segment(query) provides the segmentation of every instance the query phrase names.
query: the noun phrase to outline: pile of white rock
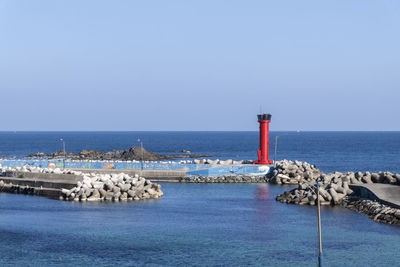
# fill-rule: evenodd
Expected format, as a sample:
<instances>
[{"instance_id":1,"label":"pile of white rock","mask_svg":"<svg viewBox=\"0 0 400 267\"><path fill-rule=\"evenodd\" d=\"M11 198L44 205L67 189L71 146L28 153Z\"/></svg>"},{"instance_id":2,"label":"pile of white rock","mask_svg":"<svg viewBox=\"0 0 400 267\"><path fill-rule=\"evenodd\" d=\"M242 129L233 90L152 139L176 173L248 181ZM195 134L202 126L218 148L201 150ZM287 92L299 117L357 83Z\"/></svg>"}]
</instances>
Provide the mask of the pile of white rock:
<instances>
[{"instance_id":1,"label":"pile of white rock","mask_svg":"<svg viewBox=\"0 0 400 267\"><path fill-rule=\"evenodd\" d=\"M353 192L349 187L349 182L345 177L337 176L334 174L322 174L318 179L310 181L302 181L297 188L290 191L284 192L282 195L278 195L275 199L281 202L288 203L303 205L307 204L310 205L315 205L317 198L316 189L315 187L318 182L319 187L320 199L320 204L322 205L339 204L345 197Z\"/></svg>"},{"instance_id":2,"label":"pile of white rock","mask_svg":"<svg viewBox=\"0 0 400 267\"><path fill-rule=\"evenodd\" d=\"M98 174L93 173L89 174L85 174L82 181L78 181L76 187L69 189L62 189L62 195L60 196L60 200L79 201L83 202L88 201L111 201L115 202L124 201L135 201L145 199L155 199L159 198L164 194L161 190L161 186L137 175L133 177L123 173L115 174Z\"/></svg>"},{"instance_id":3,"label":"pile of white rock","mask_svg":"<svg viewBox=\"0 0 400 267\"><path fill-rule=\"evenodd\" d=\"M62 189L60 198L61 200L78 201L112 201L116 202L121 201L135 201L145 199L159 199L164 194L161 190L161 186L137 175L133 176L124 173L114 174L85 173L80 171L76 171L68 169L50 168L43 168L31 166L15 167L4 167L0 166L0 174L4 177L7 172L13 172L18 174L29 173L63 174L68 175L72 175L82 177L82 180L77 182L76 186L71 189ZM12 189L25 189L25 186L13 185L8 185ZM0 186L5 183L2 180Z\"/></svg>"},{"instance_id":4,"label":"pile of white rock","mask_svg":"<svg viewBox=\"0 0 400 267\"><path fill-rule=\"evenodd\" d=\"M291 185L298 184L304 181L310 181L314 180L323 173L313 165L306 162L297 161L282 160L275 163L276 168L273 171L269 176L268 182L275 184L282 184Z\"/></svg>"}]
</instances>

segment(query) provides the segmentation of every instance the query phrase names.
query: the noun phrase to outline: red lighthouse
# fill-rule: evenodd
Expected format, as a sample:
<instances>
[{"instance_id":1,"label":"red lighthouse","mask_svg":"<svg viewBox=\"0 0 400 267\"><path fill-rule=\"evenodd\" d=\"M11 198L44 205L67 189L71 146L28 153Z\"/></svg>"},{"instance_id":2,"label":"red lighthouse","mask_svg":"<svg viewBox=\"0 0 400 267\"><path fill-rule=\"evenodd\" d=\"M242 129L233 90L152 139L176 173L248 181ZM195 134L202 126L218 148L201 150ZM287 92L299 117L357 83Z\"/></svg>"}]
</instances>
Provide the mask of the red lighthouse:
<instances>
[{"instance_id":1,"label":"red lighthouse","mask_svg":"<svg viewBox=\"0 0 400 267\"><path fill-rule=\"evenodd\" d=\"M259 114L258 116L257 114L259 124L260 124L259 128L260 140L259 150L257 151L258 155L258 160L253 163L255 164L268 165L272 165L273 163L269 158L269 124L271 121L272 114Z\"/></svg>"}]
</instances>

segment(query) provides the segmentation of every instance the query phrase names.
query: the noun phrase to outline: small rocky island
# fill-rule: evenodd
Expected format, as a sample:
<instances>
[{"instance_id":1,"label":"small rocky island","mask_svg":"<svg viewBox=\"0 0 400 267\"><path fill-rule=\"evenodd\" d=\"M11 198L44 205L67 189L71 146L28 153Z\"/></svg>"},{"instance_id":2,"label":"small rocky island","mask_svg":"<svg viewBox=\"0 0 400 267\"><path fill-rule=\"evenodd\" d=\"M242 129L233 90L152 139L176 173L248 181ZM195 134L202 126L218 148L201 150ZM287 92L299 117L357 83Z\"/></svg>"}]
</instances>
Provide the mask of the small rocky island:
<instances>
[{"instance_id":1,"label":"small rocky island","mask_svg":"<svg viewBox=\"0 0 400 267\"><path fill-rule=\"evenodd\" d=\"M83 150L75 154L71 152L64 154L64 151L59 151L55 153L48 154L39 152L34 154L29 155L26 157L33 159L52 159L56 158L65 157L70 160L122 160L126 161L131 160L157 161L161 160L183 158L195 158L214 157L213 155L205 154L192 154L185 150L180 154L166 155L162 155L151 152L141 147L136 147L134 146L126 150L117 150L106 152L99 150Z\"/></svg>"}]
</instances>

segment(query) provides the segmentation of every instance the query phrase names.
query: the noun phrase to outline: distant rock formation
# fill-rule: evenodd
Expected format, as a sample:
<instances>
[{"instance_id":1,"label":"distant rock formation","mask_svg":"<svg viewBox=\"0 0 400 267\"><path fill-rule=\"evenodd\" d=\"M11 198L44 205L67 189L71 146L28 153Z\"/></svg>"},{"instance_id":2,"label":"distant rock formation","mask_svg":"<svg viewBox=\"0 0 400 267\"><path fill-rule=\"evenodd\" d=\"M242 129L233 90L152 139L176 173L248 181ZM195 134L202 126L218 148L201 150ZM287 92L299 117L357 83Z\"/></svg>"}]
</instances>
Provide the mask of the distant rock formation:
<instances>
[{"instance_id":1,"label":"distant rock formation","mask_svg":"<svg viewBox=\"0 0 400 267\"><path fill-rule=\"evenodd\" d=\"M99 150L83 150L78 153L74 154L70 152L66 154L66 158L74 160L136 160L153 161L157 161L165 159L186 158L192 158L213 157L213 155L191 154L185 153L187 154L165 155L161 155L148 151L143 148L139 147L132 147L127 150L118 150L110 151L105 153ZM35 159L42 158L53 158L64 157L64 151L59 151L59 152L48 154L38 152L38 153L29 155L26 157Z\"/></svg>"},{"instance_id":2,"label":"distant rock formation","mask_svg":"<svg viewBox=\"0 0 400 267\"><path fill-rule=\"evenodd\" d=\"M104 155L104 159L109 160L139 160L154 161L162 159L166 157L148 151L143 148L139 147L131 147L130 149L126 150L120 150L109 152L108 152Z\"/></svg>"}]
</instances>

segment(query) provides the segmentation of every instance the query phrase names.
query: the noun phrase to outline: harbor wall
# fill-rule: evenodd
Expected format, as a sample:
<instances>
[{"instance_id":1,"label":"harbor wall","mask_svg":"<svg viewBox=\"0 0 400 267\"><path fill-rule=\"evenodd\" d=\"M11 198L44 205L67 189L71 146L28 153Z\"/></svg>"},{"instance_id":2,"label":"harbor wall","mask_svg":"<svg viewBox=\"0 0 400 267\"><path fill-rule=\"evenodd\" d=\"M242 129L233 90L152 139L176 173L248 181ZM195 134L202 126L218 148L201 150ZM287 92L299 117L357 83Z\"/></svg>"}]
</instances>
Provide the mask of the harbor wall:
<instances>
[{"instance_id":1,"label":"harbor wall","mask_svg":"<svg viewBox=\"0 0 400 267\"><path fill-rule=\"evenodd\" d=\"M172 162L165 163L163 162L133 162L111 161L78 161L46 160L0 160L0 165L10 167L19 167L28 166L46 168L55 168L78 169L84 171L114 171L127 172L131 171L140 175L141 173L145 178L169 177L178 178L187 175L213 176L224 175L230 175L234 176L241 175L250 175L254 176L261 175L265 175L273 169L273 166L269 165L256 165L248 164L230 165L208 164L191 164ZM147 173L151 177L145 177Z\"/></svg>"}]
</instances>

